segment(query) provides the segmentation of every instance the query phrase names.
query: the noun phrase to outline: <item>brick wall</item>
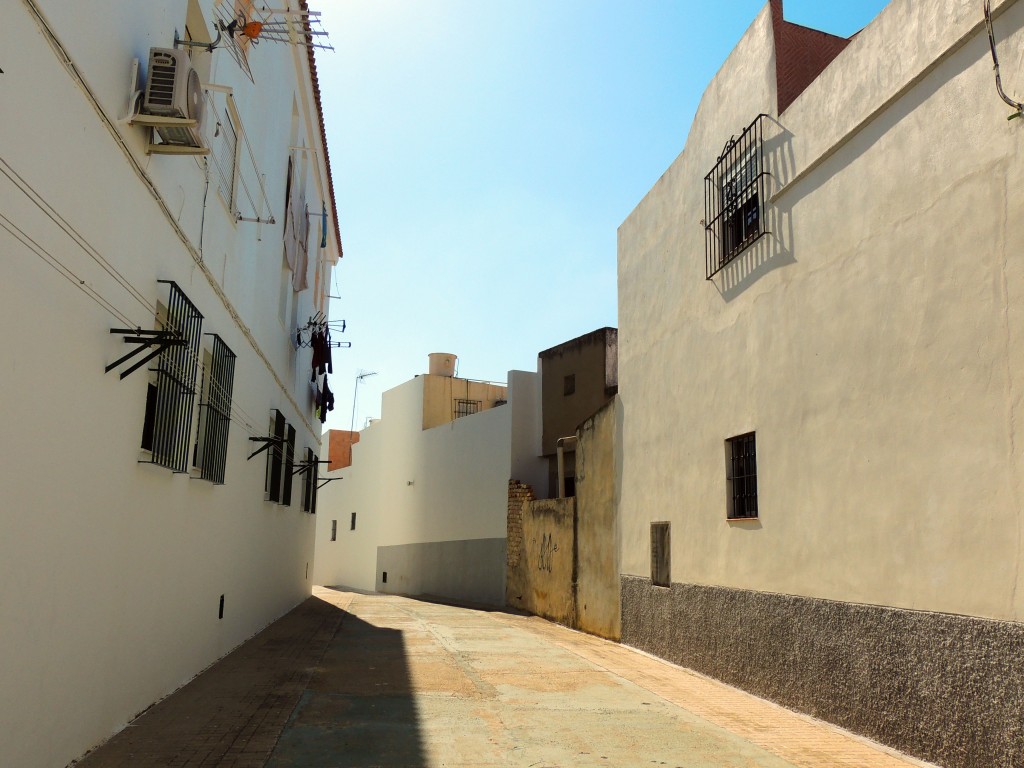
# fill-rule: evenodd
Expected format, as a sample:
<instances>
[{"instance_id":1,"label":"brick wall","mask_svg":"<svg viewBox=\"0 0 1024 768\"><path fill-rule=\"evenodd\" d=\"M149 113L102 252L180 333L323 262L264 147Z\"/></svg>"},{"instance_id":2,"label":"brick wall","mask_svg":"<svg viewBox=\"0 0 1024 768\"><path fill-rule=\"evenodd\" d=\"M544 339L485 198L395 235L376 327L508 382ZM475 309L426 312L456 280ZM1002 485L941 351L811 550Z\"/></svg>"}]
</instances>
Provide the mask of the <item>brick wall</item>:
<instances>
[{"instance_id":1,"label":"brick wall","mask_svg":"<svg viewBox=\"0 0 1024 768\"><path fill-rule=\"evenodd\" d=\"M849 44L851 40L782 20L782 0L772 0L771 4L773 28L776 52L776 68L778 111L780 115L828 65Z\"/></svg>"},{"instance_id":2,"label":"brick wall","mask_svg":"<svg viewBox=\"0 0 1024 768\"><path fill-rule=\"evenodd\" d=\"M522 513L523 503L534 499L533 489L527 484L513 479L509 481L508 492L507 533L507 567L514 568L518 566L522 555L523 543L523 532Z\"/></svg>"}]
</instances>

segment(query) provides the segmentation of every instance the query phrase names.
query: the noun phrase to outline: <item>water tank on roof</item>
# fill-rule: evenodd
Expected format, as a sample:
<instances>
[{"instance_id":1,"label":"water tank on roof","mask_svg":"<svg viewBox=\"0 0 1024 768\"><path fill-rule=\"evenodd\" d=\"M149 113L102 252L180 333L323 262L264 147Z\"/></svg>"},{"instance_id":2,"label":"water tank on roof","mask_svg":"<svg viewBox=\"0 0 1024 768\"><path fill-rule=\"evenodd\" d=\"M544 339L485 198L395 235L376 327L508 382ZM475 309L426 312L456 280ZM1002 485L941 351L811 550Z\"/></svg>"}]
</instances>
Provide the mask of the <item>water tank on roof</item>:
<instances>
[{"instance_id":1,"label":"water tank on roof","mask_svg":"<svg viewBox=\"0 0 1024 768\"><path fill-rule=\"evenodd\" d=\"M429 353L429 368L428 373L431 375L437 375L450 377L454 377L457 356L449 353Z\"/></svg>"}]
</instances>

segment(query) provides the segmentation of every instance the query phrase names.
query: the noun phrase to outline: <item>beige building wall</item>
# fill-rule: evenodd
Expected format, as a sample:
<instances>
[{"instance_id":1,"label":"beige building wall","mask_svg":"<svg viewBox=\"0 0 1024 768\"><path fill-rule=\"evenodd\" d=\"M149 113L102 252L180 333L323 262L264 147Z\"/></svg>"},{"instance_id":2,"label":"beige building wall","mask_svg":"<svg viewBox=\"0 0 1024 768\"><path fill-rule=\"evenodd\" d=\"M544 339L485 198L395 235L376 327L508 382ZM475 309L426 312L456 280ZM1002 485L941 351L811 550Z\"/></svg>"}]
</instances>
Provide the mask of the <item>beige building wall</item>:
<instances>
[{"instance_id":1,"label":"beige building wall","mask_svg":"<svg viewBox=\"0 0 1024 768\"><path fill-rule=\"evenodd\" d=\"M1006 121L1010 110L997 96L980 3L892 1L781 115L776 110L775 0L762 10L705 92L683 151L619 229L620 390L625 421L622 490L623 639L944 765L1011 765L1020 741L1019 660L1001 648L1018 647L1024 634L1021 396L1024 380L1021 322L1024 263L1014 257L1024 234L1024 120ZM767 234L710 280L705 279L705 179L723 150L762 111L766 118ZM758 519L728 521L727 438L756 433ZM1023 87L1024 2L993 2L1005 83ZM671 588L651 587L651 528L653 521L671 522Z\"/></svg>"},{"instance_id":2,"label":"beige building wall","mask_svg":"<svg viewBox=\"0 0 1024 768\"><path fill-rule=\"evenodd\" d=\"M619 529L618 507L619 501L622 415L617 397L580 426L576 453L577 563L577 629L615 640L620 638Z\"/></svg>"},{"instance_id":3,"label":"beige building wall","mask_svg":"<svg viewBox=\"0 0 1024 768\"><path fill-rule=\"evenodd\" d=\"M991 62L976 3L946 2L928 6L896 0L857 38L781 117L768 139L771 166L770 233L711 282L704 276L704 178L725 142L774 103L770 13L766 6L706 91L683 152L620 229L620 376L626 413L623 572L649 576L649 522L673 520L672 579L1021 621L1024 615L1021 563L1021 441L1017 434L1022 350L1015 322L1024 273L1011 254L1024 226L1020 211L1022 121L1006 122L1007 108L994 94ZM760 518L756 523L727 523L724 440L756 429ZM1007 3L998 24L1009 51L1020 46L1024 5Z\"/></svg>"}]
</instances>

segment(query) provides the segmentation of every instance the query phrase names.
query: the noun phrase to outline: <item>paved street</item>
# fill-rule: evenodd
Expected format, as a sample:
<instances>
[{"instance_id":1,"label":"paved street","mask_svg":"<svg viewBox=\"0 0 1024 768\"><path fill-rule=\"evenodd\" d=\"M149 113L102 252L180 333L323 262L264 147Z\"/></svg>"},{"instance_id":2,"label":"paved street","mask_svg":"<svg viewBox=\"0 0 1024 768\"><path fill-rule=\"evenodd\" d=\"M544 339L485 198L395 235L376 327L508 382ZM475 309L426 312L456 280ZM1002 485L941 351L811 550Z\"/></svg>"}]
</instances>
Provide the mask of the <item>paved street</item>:
<instances>
[{"instance_id":1,"label":"paved street","mask_svg":"<svg viewBox=\"0 0 1024 768\"><path fill-rule=\"evenodd\" d=\"M363 595L318 588L310 599L143 716L79 763L79 768L174 768L178 766L231 766L235 768L338 768L382 766L522 766L530 768L580 766L656 766L746 768L893 768L920 764L817 722L627 648L530 617L468 609L389 596Z\"/></svg>"}]
</instances>

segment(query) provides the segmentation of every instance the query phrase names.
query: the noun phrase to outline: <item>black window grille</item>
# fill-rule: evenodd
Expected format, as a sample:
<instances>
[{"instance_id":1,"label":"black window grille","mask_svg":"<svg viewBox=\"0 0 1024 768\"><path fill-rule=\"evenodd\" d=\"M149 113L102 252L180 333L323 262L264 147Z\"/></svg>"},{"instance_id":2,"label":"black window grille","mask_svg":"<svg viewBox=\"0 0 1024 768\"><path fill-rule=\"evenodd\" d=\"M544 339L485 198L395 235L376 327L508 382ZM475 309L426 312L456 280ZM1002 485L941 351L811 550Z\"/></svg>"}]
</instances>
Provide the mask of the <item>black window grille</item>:
<instances>
[{"instance_id":1,"label":"black window grille","mask_svg":"<svg viewBox=\"0 0 1024 768\"><path fill-rule=\"evenodd\" d=\"M317 487L319 484L319 475L318 471L319 463L319 459L310 448L306 448L305 455L305 463L308 468L303 474L303 511L313 514L316 514L316 507Z\"/></svg>"},{"instance_id":2,"label":"black window grille","mask_svg":"<svg viewBox=\"0 0 1024 768\"><path fill-rule=\"evenodd\" d=\"M170 286L165 318L158 319L159 330L169 330L187 343L168 346L156 357L155 384L150 386L143 432L143 446L150 451L150 458L143 461L166 467L175 472L188 472L190 439L203 316L173 281L157 281Z\"/></svg>"},{"instance_id":3,"label":"black window grille","mask_svg":"<svg viewBox=\"0 0 1024 768\"><path fill-rule=\"evenodd\" d=\"M730 137L714 167L705 177L706 276L708 280L765 233L766 171L764 160L764 123L768 116L761 114L737 137Z\"/></svg>"},{"instance_id":4,"label":"black window grille","mask_svg":"<svg viewBox=\"0 0 1024 768\"><path fill-rule=\"evenodd\" d=\"M752 432L728 439L730 460L731 507L728 515L730 519L758 518L758 512L755 433Z\"/></svg>"},{"instance_id":5,"label":"black window grille","mask_svg":"<svg viewBox=\"0 0 1024 768\"><path fill-rule=\"evenodd\" d=\"M455 399L455 411L454 415L456 419L465 416L477 413L481 410L482 401L477 400L459 399Z\"/></svg>"},{"instance_id":6,"label":"black window grille","mask_svg":"<svg viewBox=\"0 0 1024 768\"><path fill-rule=\"evenodd\" d=\"M225 479L233 385L236 356L218 335L212 334L213 340L208 369L204 374L208 382L207 402L200 402L200 428L202 435L197 452L197 462L201 468L200 478L222 485Z\"/></svg>"},{"instance_id":7,"label":"black window grille","mask_svg":"<svg viewBox=\"0 0 1024 768\"><path fill-rule=\"evenodd\" d=\"M670 563L670 522L653 522L651 526L651 583L658 586L670 586L671 582Z\"/></svg>"}]
</instances>

